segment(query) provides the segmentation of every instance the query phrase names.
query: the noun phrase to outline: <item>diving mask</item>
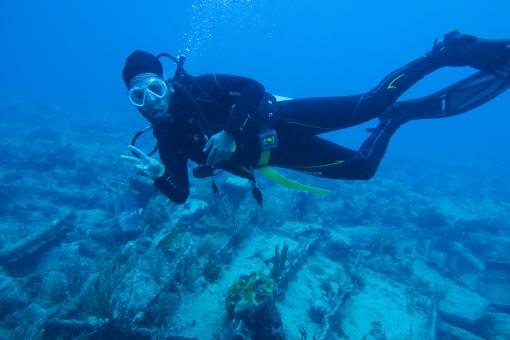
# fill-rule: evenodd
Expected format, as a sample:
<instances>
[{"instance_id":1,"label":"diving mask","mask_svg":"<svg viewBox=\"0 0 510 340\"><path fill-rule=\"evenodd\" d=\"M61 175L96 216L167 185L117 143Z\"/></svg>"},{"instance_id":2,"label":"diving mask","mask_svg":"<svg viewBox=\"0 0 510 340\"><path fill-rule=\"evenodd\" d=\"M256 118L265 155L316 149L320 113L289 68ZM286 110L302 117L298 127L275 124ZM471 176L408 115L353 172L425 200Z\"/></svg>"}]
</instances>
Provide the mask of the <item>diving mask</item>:
<instances>
[{"instance_id":1,"label":"diving mask","mask_svg":"<svg viewBox=\"0 0 510 340\"><path fill-rule=\"evenodd\" d=\"M137 78L133 79L134 86L129 89L128 93L128 97L130 101L134 106L141 107L145 106L147 95L150 95L157 99L162 99L167 93L168 87L164 80L158 77L146 76L138 80Z\"/></svg>"}]
</instances>

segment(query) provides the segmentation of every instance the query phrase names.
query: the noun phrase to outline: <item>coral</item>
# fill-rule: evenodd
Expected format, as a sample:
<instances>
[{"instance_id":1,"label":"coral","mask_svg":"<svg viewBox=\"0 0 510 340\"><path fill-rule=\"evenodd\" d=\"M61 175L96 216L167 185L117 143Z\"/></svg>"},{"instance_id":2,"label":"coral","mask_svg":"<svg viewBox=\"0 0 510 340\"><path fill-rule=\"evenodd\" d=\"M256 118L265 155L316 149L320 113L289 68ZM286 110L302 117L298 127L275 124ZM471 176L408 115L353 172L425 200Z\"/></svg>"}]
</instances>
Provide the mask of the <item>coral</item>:
<instances>
[{"instance_id":1,"label":"coral","mask_svg":"<svg viewBox=\"0 0 510 340\"><path fill-rule=\"evenodd\" d=\"M68 290L67 288L68 284L66 276L60 272L50 272L45 275L41 284L41 288L40 292L44 299L45 304L51 306L65 301L68 296Z\"/></svg>"},{"instance_id":2,"label":"coral","mask_svg":"<svg viewBox=\"0 0 510 340\"><path fill-rule=\"evenodd\" d=\"M275 287L275 283L273 279L262 273L256 272L251 273L253 274L241 276L230 288L225 301L228 313L230 318L234 318L236 314L245 309L262 304L267 300L273 300L273 294Z\"/></svg>"},{"instance_id":3,"label":"coral","mask_svg":"<svg viewBox=\"0 0 510 340\"><path fill-rule=\"evenodd\" d=\"M133 259L129 259L127 262L123 263L118 259L111 261L105 261L99 264L98 273L92 276L85 285L81 293L81 300L79 303L80 310L98 318L107 320L111 322L124 317L122 310L126 307L118 298L117 294L120 287L126 276L135 267L136 263Z\"/></svg>"},{"instance_id":4,"label":"coral","mask_svg":"<svg viewBox=\"0 0 510 340\"><path fill-rule=\"evenodd\" d=\"M328 303L332 304L337 295L341 290L341 288L337 283L333 284L332 281L336 281L333 277L329 277L329 278L321 282L320 287L323 292L321 297L325 297L328 302Z\"/></svg>"},{"instance_id":5,"label":"coral","mask_svg":"<svg viewBox=\"0 0 510 340\"><path fill-rule=\"evenodd\" d=\"M337 236L331 238L331 239L326 245L324 251L326 256L333 260L341 263L349 258L352 248L350 241L346 236L341 236L337 235Z\"/></svg>"},{"instance_id":6,"label":"coral","mask_svg":"<svg viewBox=\"0 0 510 340\"><path fill-rule=\"evenodd\" d=\"M141 220L140 215L141 209L130 211L124 211L116 217L116 221L118 229L116 230L119 232L118 236L118 240L123 243L137 239L144 231L144 225Z\"/></svg>"},{"instance_id":7,"label":"coral","mask_svg":"<svg viewBox=\"0 0 510 340\"><path fill-rule=\"evenodd\" d=\"M199 270L199 266L198 259L195 254L191 246L184 251L182 256L177 260L175 269L174 278L181 286L193 292L195 282L200 275Z\"/></svg>"},{"instance_id":8,"label":"coral","mask_svg":"<svg viewBox=\"0 0 510 340\"><path fill-rule=\"evenodd\" d=\"M202 221L206 224L212 226L216 226L220 229L227 230L238 230L242 229L242 225L238 209L237 211L235 207L227 195L225 195L218 199L213 200L210 206L209 213L203 216Z\"/></svg>"},{"instance_id":9,"label":"coral","mask_svg":"<svg viewBox=\"0 0 510 340\"><path fill-rule=\"evenodd\" d=\"M144 320L147 325L151 325L164 326L165 324L169 324L176 311L176 306L178 306L180 302L180 296L175 292L167 291L163 291L155 297L148 305L145 314L145 320Z\"/></svg>"},{"instance_id":10,"label":"coral","mask_svg":"<svg viewBox=\"0 0 510 340\"><path fill-rule=\"evenodd\" d=\"M358 288L354 273L358 273L357 269L359 264L359 255L354 261L351 268L349 269L350 277L346 280L338 287L336 297L335 299L331 299L330 303L334 303L331 309L324 317L324 325L322 329L321 334L317 339L323 340L331 338L331 333L342 334L343 332L341 322L343 316L341 308L350 297L354 289Z\"/></svg>"},{"instance_id":11,"label":"coral","mask_svg":"<svg viewBox=\"0 0 510 340\"><path fill-rule=\"evenodd\" d=\"M315 302L315 303L311 305L309 311L308 310L308 315L313 322L320 324L322 324L324 320L325 316L328 312L327 307L321 302Z\"/></svg>"},{"instance_id":12,"label":"coral","mask_svg":"<svg viewBox=\"0 0 510 340\"><path fill-rule=\"evenodd\" d=\"M397 255L398 251L398 247L397 246L398 242L394 236L387 233L377 233L373 238L369 247L373 255L377 254L384 255L393 256Z\"/></svg>"},{"instance_id":13,"label":"coral","mask_svg":"<svg viewBox=\"0 0 510 340\"><path fill-rule=\"evenodd\" d=\"M179 231L177 228L173 228L161 239L157 245L158 249L159 249L165 254L171 258L173 258L179 254L183 253L183 251L189 247L191 241L189 233Z\"/></svg>"},{"instance_id":14,"label":"coral","mask_svg":"<svg viewBox=\"0 0 510 340\"><path fill-rule=\"evenodd\" d=\"M170 213L168 205L166 201L161 197L157 196L149 200L143 211L142 217L144 225L153 230L161 230L170 219Z\"/></svg>"},{"instance_id":15,"label":"coral","mask_svg":"<svg viewBox=\"0 0 510 340\"><path fill-rule=\"evenodd\" d=\"M314 274L314 276L320 277L326 274L326 270L322 263L311 263L308 267L310 271Z\"/></svg>"},{"instance_id":16,"label":"coral","mask_svg":"<svg viewBox=\"0 0 510 340\"><path fill-rule=\"evenodd\" d=\"M282 326L280 314L276 307L274 298L275 284L274 280L263 273L253 272L252 274L241 276L229 289L225 302L226 308L229 316L234 322L234 326L239 326L240 322L248 328L253 335L253 338L261 338L282 339Z\"/></svg>"},{"instance_id":17,"label":"coral","mask_svg":"<svg viewBox=\"0 0 510 340\"><path fill-rule=\"evenodd\" d=\"M275 254L272 260L273 266L271 270L270 276L276 281L278 281L283 272L284 271L288 256L288 245L284 242L281 253L280 251L279 253L279 245L275 245Z\"/></svg>"},{"instance_id":18,"label":"coral","mask_svg":"<svg viewBox=\"0 0 510 340\"><path fill-rule=\"evenodd\" d=\"M158 285L163 286L170 276L171 269L168 261L164 253L159 249L152 249L147 252L142 261L142 267L144 272L151 276L151 277Z\"/></svg>"},{"instance_id":19,"label":"coral","mask_svg":"<svg viewBox=\"0 0 510 340\"><path fill-rule=\"evenodd\" d=\"M208 260L203 269L203 275L206 280L210 283L212 283L216 281L219 277L221 273L221 267L219 263L218 258L211 256Z\"/></svg>"},{"instance_id":20,"label":"coral","mask_svg":"<svg viewBox=\"0 0 510 340\"><path fill-rule=\"evenodd\" d=\"M197 256L205 256L209 257L214 255L217 251L222 246L221 241L221 236L217 235L208 235L199 241L198 245L196 247L196 252Z\"/></svg>"},{"instance_id":21,"label":"coral","mask_svg":"<svg viewBox=\"0 0 510 340\"><path fill-rule=\"evenodd\" d=\"M127 325L122 323L117 320L113 322L106 322L103 320L89 320L85 321L53 319L43 325L43 335L42 339L61 339L65 338L82 339L130 339L147 340L151 339L151 332L149 329L141 328L132 328Z\"/></svg>"},{"instance_id":22,"label":"coral","mask_svg":"<svg viewBox=\"0 0 510 340\"><path fill-rule=\"evenodd\" d=\"M378 321L372 321L371 325L371 329L369 335L370 335L370 339L379 340L386 340L387 338L385 334L385 332L380 322ZM369 337L367 336L366 336L367 338Z\"/></svg>"},{"instance_id":23,"label":"coral","mask_svg":"<svg viewBox=\"0 0 510 340\"><path fill-rule=\"evenodd\" d=\"M229 263L232 259L234 250L238 248L242 241L246 239L252 230L250 224L240 224L233 229L231 234L228 240L221 248L216 251L215 255L221 262L225 263Z\"/></svg>"},{"instance_id":24,"label":"coral","mask_svg":"<svg viewBox=\"0 0 510 340\"><path fill-rule=\"evenodd\" d=\"M289 255L287 255L288 250L284 246L284 250L278 255L277 262L279 262L278 277L277 286L278 284L277 297L283 300L284 290L287 286L289 281L294 278L302 267L306 260L316 249L320 248L326 239L322 236L317 236L309 242L295 250ZM287 266L284 262L288 262Z\"/></svg>"}]
</instances>

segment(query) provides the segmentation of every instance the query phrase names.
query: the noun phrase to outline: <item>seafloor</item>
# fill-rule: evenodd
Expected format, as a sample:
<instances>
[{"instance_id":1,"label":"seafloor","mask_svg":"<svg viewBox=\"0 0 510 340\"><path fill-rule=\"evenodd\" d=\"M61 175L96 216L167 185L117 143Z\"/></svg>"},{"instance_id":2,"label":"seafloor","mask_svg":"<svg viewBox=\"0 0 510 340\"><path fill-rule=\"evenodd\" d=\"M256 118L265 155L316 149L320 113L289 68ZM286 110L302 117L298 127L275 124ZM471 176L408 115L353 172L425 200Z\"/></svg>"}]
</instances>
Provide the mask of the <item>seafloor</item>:
<instances>
[{"instance_id":1,"label":"seafloor","mask_svg":"<svg viewBox=\"0 0 510 340\"><path fill-rule=\"evenodd\" d=\"M434 160L415 157L386 159L376 177L369 181L315 181L297 173L294 178L334 190L329 196L292 191L258 178L265 198L261 208L251 196L251 184L227 175L217 176L220 197L212 197L211 180L193 180L190 200L182 206L169 201L119 159L137 126L121 116L105 113L67 112L57 108L25 105L3 96L0 101L0 179L0 339L409 339L510 339L510 228L510 185L504 171L484 165L442 164Z\"/></svg>"}]
</instances>

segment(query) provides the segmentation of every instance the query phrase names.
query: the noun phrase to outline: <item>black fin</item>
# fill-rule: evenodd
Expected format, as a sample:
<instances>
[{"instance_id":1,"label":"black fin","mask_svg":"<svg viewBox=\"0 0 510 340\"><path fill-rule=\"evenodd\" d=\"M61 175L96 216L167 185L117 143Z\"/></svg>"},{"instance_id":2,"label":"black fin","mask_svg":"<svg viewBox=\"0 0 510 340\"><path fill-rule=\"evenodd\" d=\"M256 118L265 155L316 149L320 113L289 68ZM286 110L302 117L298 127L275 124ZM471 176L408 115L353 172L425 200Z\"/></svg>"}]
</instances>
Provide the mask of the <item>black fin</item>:
<instances>
[{"instance_id":1,"label":"black fin","mask_svg":"<svg viewBox=\"0 0 510 340\"><path fill-rule=\"evenodd\" d=\"M510 88L510 64L506 66L490 73L480 71L433 94L422 98L406 101L401 101L394 104L381 118L395 118L401 123L417 119L442 118L460 114L478 107L498 96Z\"/></svg>"}]
</instances>

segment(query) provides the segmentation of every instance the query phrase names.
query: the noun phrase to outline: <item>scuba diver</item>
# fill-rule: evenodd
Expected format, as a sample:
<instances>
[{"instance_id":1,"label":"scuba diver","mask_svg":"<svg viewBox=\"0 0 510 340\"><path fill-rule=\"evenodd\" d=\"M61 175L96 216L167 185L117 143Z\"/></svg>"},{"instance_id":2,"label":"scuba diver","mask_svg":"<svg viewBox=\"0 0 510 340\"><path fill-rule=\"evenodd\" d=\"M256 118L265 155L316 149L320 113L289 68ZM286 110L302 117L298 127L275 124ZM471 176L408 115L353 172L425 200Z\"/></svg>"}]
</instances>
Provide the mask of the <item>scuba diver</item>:
<instances>
[{"instance_id":1,"label":"scuba diver","mask_svg":"<svg viewBox=\"0 0 510 340\"><path fill-rule=\"evenodd\" d=\"M278 97L266 92L264 86L252 79L233 75L211 74L192 76L183 69L184 57L176 58L168 54L153 55L144 51L135 51L128 56L123 71L123 79L128 89L128 99L152 125L137 134L129 147L134 156L120 156L134 164L139 173L153 179L155 186L174 202L183 204L189 196L188 159L199 165L192 171L195 178L212 177L214 193L218 192L213 176L223 170L252 181L254 198L262 205L262 195L255 183L254 169L278 183L291 188L324 194L329 191L298 183L279 174L272 167L287 168L311 175L333 179L368 180L375 174L392 136L402 124L417 119L442 118L466 112L490 100L510 88L510 40L487 40L455 31L445 35L442 41L436 41L430 52L391 73L369 92L355 95L296 99ZM401 95L423 77L445 66L471 66L479 72L427 97L406 101L396 101ZM358 150L349 149L317 136L323 133L358 125L378 117L379 122ZM134 145L139 135L151 128L157 140L157 147L148 155ZM178 65L173 79L164 79L162 64L159 59L164 56L171 58ZM159 148L160 161L150 156Z\"/></svg>"}]
</instances>

